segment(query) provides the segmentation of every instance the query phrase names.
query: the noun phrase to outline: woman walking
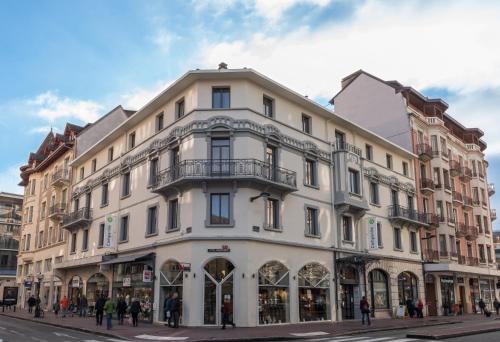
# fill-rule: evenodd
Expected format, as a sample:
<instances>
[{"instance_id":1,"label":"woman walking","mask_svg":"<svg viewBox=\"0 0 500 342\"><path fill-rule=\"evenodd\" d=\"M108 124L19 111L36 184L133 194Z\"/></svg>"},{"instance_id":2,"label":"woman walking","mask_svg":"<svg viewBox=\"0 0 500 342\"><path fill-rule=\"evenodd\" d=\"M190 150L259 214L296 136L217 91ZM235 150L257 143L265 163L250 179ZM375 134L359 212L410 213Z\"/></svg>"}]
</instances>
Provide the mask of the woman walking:
<instances>
[{"instance_id":1,"label":"woman walking","mask_svg":"<svg viewBox=\"0 0 500 342\"><path fill-rule=\"evenodd\" d=\"M131 305L130 312L132 316L132 322L134 327L137 327L138 325L138 316L141 311L142 313L142 309L140 303L138 299L134 298Z\"/></svg>"}]
</instances>

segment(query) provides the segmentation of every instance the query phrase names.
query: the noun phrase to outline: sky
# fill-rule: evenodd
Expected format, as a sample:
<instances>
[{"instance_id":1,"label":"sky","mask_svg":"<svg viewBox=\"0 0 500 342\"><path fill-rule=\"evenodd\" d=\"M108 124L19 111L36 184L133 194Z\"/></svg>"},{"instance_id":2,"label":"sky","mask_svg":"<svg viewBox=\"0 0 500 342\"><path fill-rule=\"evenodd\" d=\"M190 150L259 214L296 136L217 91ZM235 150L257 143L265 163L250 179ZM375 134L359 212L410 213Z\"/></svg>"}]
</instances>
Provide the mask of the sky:
<instances>
[{"instance_id":1,"label":"sky","mask_svg":"<svg viewBox=\"0 0 500 342\"><path fill-rule=\"evenodd\" d=\"M395 79L420 91L430 97L442 97L450 106L448 113L467 126L482 128L488 145L489 181L499 185L499 194L493 197L492 206L500 209L500 15L500 1L455 1L297 0L210 0L158 1L122 0L48 1L2 0L0 6L0 190L20 193L19 166L26 162L29 152L36 150L50 128L59 133L67 122L82 124L94 121L119 104L128 109L138 109L189 69L214 68L223 60L232 68L250 67L326 106L330 98L339 91L341 78L359 69L365 70L383 79Z\"/></svg>"}]
</instances>

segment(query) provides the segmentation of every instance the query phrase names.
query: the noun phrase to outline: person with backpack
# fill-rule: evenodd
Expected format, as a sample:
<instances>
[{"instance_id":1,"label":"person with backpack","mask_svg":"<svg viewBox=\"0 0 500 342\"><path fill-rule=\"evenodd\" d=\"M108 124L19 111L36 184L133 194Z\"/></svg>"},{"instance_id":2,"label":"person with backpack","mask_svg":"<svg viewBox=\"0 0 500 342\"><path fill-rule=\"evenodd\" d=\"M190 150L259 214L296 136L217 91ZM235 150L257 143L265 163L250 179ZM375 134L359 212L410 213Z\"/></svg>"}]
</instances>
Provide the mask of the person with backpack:
<instances>
[{"instance_id":1,"label":"person with backpack","mask_svg":"<svg viewBox=\"0 0 500 342\"><path fill-rule=\"evenodd\" d=\"M96 313L95 312L96 322L96 326L102 326L103 317L105 301L104 296L100 296L97 300L95 305L95 309Z\"/></svg>"},{"instance_id":2,"label":"person with backpack","mask_svg":"<svg viewBox=\"0 0 500 342\"><path fill-rule=\"evenodd\" d=\"M134 327L137 327L138 325L138 316L140 312L142 312L141 304L140 303L138 299L134 298L132 301L131 305L130 312L132 316L132 322Z\"/></svg>"},{"instance_id":3,"label":"person with backpack","mask_svg":"<svg viewBox=\"0 0 500 342\"><path fill-rule=\"evenodd\" d=\"M125 314L127 310L127 304L124 299L124 298L120 296L118 300L117 306L116 311L117 309L118 323L119 325L123 325L124 319Z\"/></svg>"},{"instance_id":4,"label":"person with backpack","mask_svg":"<svg viewBox=\"0 0 500 342\"><path fill-rule=\"evenodd\" d=\"M364 326L365 322L365 318L366 316L367 324L370 325L371 325L370 316L370 305L367 299L366 300L366 296L363 296L360 302L360 309L362 316L362 323Z\"/></svg>"}]
</instances>

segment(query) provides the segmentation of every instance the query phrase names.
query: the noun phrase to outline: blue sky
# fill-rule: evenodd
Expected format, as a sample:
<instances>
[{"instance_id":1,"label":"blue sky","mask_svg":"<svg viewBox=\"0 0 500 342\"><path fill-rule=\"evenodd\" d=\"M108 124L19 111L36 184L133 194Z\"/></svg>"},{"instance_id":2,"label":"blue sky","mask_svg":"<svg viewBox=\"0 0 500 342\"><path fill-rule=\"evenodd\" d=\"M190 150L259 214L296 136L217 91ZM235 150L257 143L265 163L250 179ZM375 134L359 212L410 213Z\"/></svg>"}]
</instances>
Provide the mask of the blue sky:
<instances>
[{"instance_id":1,"label":"blue sky","mask_svg":"<svg viewBox=\"0 0 500 342\"><path fill-rule=\"evenodd\" d=\"M384 79L396 79L417 89L429 96L442 96L450 105L449 113L469 126L477 126L485 131L488 144L487 157L490 163L490 181L500 185L500 138L497 112L500 107L500 45L495 35L500 31L500 3L493 1L415 1L279 0L129 1L125 0L47 1L23 1L5 0L0 3L0 173L0 191L21 191L16 186L18 179L18 167L26 161L29 152L36 149L50 127L60 131L68 121L80 124L91 122L119 104L127 108L137 109L158 92L189 69L215 67L222 60L232 67L251 67L323 104L338 91L341 77L361 68ZM500 191L493 201L493 207L500 208Z\"/></svg>"}]
</instances>

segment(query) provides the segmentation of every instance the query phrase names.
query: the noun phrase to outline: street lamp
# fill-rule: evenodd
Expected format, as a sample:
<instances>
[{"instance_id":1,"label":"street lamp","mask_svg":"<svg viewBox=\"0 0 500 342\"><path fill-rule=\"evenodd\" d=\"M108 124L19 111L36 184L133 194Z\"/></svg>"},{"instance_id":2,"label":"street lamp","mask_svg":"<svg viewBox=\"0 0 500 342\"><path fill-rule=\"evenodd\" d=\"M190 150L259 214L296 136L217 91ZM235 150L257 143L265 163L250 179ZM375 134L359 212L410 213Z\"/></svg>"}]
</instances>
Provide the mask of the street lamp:
<instances>
[{"instance_id":1,"label":"street lamp","mask_svg":"<svg viewBox=\"0 0 500 342\"><path fill-rule=\"evenodd\" d=\"M272 195L268 192L262 192L257 196L255 196L250 198L250 202L252 202L256 199L261 198L259 197L267 198L271 196Z\"/></svg>"}]
</instances>

